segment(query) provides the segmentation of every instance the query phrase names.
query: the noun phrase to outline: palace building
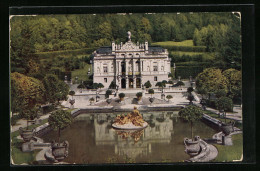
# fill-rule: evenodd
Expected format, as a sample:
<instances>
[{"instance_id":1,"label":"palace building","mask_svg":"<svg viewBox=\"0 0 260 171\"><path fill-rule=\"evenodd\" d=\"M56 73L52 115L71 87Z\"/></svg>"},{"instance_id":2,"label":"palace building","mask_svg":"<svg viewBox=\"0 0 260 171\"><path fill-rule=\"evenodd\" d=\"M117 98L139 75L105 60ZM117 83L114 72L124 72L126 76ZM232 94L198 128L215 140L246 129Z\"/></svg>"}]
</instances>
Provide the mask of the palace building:
<instances>
[{"instance_id":1,"label":"palace building","mask_svg":"<svg viewBox=\"0 0 260 171\"><path fill-rule=\"evenodd\" d=\"M112 46L102 47L93 52L93 64L93 83L101 83L105 86L103 87L107 89L113 80L115 82L119 89L123 89L142 88L142 85L146 83L149 80L153 87L155 87L156 83L164 80L168 81L168 75L171 71L170 60L167 49L157 46L149 46L147 40L144 44L137 42L136 44L131 41L131 34L132 33L128 32L128 41L124 43L116 44L112 41Z\"/></svg>"}]
</instances>

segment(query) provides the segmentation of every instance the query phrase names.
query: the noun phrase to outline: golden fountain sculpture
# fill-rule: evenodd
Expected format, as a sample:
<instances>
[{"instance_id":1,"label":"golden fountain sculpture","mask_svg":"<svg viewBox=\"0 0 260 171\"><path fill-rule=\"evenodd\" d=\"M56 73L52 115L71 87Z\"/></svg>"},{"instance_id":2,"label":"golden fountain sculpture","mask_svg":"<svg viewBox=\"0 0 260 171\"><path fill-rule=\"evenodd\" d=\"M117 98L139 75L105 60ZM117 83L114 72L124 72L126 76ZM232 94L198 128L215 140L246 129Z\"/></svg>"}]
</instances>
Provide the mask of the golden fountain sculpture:
<instances>
[{"instance_id":1,"label":"golden fountain sculpture","mask_svg":"<svg viewBox=\"0 0 260 171\"><path fill-rule=\"evenodd\" d=\"M131 130L138 129L142 129L148 126L147 122L144 121L142 116L139 111L138 111L136 107L134 107L134 110L126 115L122 114L123 115L118 115L115 119L114 124L113 122L112 127L119 129L126 129Z\"/></svg>"}]
</instances>

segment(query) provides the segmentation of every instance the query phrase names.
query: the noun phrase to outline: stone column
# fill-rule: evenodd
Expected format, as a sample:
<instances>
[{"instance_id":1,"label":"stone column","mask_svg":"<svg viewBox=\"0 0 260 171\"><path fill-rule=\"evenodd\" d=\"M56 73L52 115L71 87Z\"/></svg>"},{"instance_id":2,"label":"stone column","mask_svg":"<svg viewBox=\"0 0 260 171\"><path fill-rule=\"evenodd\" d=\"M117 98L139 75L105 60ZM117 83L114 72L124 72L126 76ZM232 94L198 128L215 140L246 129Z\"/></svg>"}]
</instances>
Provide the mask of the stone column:
<instances>
[{"instance_id":1,"label":"stone column","mask_svg":"<svg viewBox=\"0 0 260 171\"><path fill-rule=\"evenodd\" d=\"M136 77L134 75L133 80L133 88L136 88Z\"/></svg>"},{"instance_id":2,"label":"stone column","mask_svg":"<svg viewBox=\"0 0 260 171\"><path fill-rule=\"evenodd\" d=\"M129 89L129 80L128 76L125 77L126 83L126 89Z\"/></svg>"},{"instance_id":3,"label":"stone column","mask_svg":"<svg viewBox=\"0 0 260 171\"><path fill-rule=\"evenodd\" d=\"M136 66L136 60L133 60L133 77L135 75L136 69L135 64Z\"/></svg>"},{"instance_id":4,"label":"stone column","mask_svg":"<svg viewBox=\"0 0 260 171\"><path fill-rule=\"evenodd\" d=\"M140 60L140 73L141 73L143 69L143 64L142 66L143 62L144 61Z\"/></svg>"},{"instance_id":5,"label":"stone column","mask_svg":"<svg viewBox=\"0 0 260 171\"><path fill-rule=\"evenodd\" d=\"M119 75L123 75L122 74L121 61L119 61Z\"/></svg>"},{"instance_id":6,"label":"stone column","mask_svg":"<svg viewBox=\"0 0 260 171\"><path fill-rule=\"evenodd\" d=\"M116 61L116 76L119 75L119 61Z\"/></svg>"},{"instance_id":7,"label":"stone column","mask_svg":"<svg viewBox=\"0 0 260 171\"><path fill-rule=\"evenodd\" d=\"M128 75L128 71L129 73L128 68L128 64L126 60L125 61L125 75Z\"/></svg>"},{"instance_id":8,"label":"stone column","mask_svg":"<svg viewBox=\"0 0 260 171\"><path fill-rule=\"evenodd\" d=\"M119 87L120 90L121 88L121 77L117 77L117 84Z\"/></svg>"}]
</instances>

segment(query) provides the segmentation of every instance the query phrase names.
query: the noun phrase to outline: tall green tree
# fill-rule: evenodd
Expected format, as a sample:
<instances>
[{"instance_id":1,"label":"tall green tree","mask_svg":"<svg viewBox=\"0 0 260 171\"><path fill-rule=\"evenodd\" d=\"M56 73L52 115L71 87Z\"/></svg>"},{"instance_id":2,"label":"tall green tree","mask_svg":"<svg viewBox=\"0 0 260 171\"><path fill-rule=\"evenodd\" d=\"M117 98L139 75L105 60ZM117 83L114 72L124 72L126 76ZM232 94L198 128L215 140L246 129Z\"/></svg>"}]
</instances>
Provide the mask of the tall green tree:
<instances>
[{"instance_id":1,"label":"tall green tree","mask_svg":"<svg viewBox=\"0 0 260 171\"><path fill-rule=\"evenodd\" d=\"M211 92L215 92L217 90L222 89L226 91L227 93L228 87L228 82L226 77L222 75L222 73L220 69L210 68L208 68L203 71L204 72L199 73L197 77L196 78L196 88L200 94L202 92L207 92L207 93Z\"/></svg>"},{"instance_id":2,"label":"tall green tree","mask_svg":"<svg viewBox=\"0 0 260 171\"><path fill-rule=\"evenodd\" d=\"M43 80L43 84L45 88L46 92L45 95L48 102L53 103L56 101L60 100L61 97L64 101L66 99L69 92L69 88L67 84L57 78L57 76L52 74L47 74Z\"/></svg>"},{"instance_id":3,"label":"tall green tree","mask_svg":"<svg viewBox=\"0 0 260 171\"><path fill-rule=\"evenodd\" d=\"M232 68L225 70L223 73L223 75L227 78L228 82L228 96L233 99L236 99L241 98L242 86L242 72L238 70Z\"/></svg>"},{"instance_id":4,"label":"tall green tree","mask_svg":"<svg viewBox=\"0 0 260 171\"><path fill-rule=\"evenodd\" d=\"M53 130L58 130L58 142L60 143L61 130L65 128L72 123L73 119L70 113L70 112L62 110L59 110L54 112L49 116L48 121L48 122L51 128L55 129Z\"/></svg>"},{"instance_id":5,"label":"tall green tree","mask_svg":"<svg viewBox=\"0 0 260 171\"><path fill-rule=\"evenodd\" d=\"M12 112L21 112L24 110L28 110L33 108L38 104L44 103L45 99L44 98L45 89L41 81L38 80L34 78L26 76L22 74L15 72L11 73L10 77L11 81L11 108Z\"/></svg>"},{"instance_id":6,"label":"tall green tree","mask_svg":"<svg viewBox=\"0 0 260 171\"><path fill-rule=\"evenodd\" d=\"M186 121L190 122L191 130L191 138L193 138L193 123L196 121L201 119L203 115L203 113L200 107L198 107L194 105L189 105L179 111L179 113L178 113L181 118Z\"/></svg>"}]
</instances>

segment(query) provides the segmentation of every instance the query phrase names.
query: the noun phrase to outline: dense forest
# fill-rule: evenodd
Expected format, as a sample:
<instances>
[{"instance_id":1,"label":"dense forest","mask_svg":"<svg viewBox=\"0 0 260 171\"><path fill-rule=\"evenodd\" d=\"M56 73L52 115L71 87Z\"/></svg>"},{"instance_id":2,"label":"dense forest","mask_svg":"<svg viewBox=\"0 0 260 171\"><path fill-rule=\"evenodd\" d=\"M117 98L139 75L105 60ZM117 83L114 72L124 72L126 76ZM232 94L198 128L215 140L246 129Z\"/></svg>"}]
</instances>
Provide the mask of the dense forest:
<instances>
[{"instance_id":1,"label":"dense forest","mask_svg":"<svg viewBox=\"0 0 260 171\"><path fill-rule=\"evenodd\" d=\"M137 41L142 42L146 40L150 43L154 42L173 41L175 42L187 40L193 40L193 46L205 46L207 52L213 52L217 63L227 68L232 67L238 69L241 67L241 50L240 21L239 16L230 12L231 13L185 13L153 14L96 14L74 15L48 15L26 16L13 16L10 21L11 69L19 72L19 68L24 73L36 72L39 68L36 53L69 50L98 47L112 44L111 41L121 42L126 40L128 29L132 34L132 41Z\"/></svg>"}]
</instances>

